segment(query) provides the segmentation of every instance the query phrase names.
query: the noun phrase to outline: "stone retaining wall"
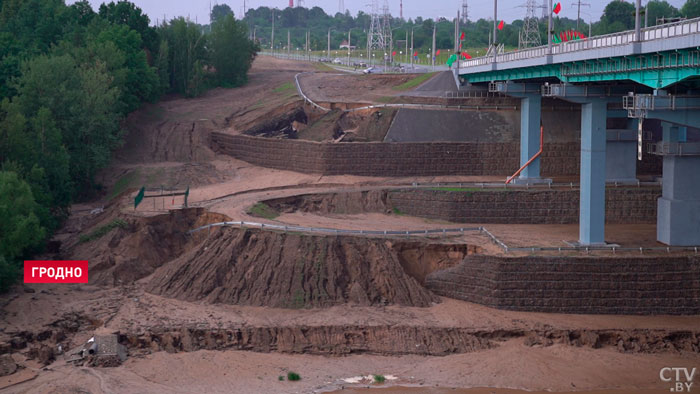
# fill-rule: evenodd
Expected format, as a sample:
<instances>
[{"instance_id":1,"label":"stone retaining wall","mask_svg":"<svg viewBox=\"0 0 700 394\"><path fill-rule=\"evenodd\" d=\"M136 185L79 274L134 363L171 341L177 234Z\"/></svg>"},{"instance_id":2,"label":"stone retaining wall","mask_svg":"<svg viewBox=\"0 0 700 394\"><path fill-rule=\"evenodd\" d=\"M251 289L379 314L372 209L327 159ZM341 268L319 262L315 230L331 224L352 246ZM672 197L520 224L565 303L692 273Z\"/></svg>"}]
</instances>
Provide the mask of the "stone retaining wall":
<instances>
[{"instance_id":1,"label":"stone retaining wall","mask_svg":"<svg viewBox=\"0 0 700 394\"><path fill-rule=\"evenodd\" d=\"M519 168L519 148L517 143L487 143L477 142L455 143L323 143L297 140L264 138L241 135L229 135L215 132L210 135L213 150L259 166L309 173L318 173L326 175L403 176L468 175L510 175ZM579 162L578 143L553 143L546 145L541 167L544 176L578 174Z\"/></svg>"},{"instance_id":2,"label":"stone retaining wall","mask_svg":"<svg viewBox=\"0 0 700 394\"><path fill-rule=\"evenodd\" d=\"M584 257L502 257L473 255L467 257L459 265L429 274L426 279L426 287L439 295L476 303L499 309L560 313L627 314L700 314L700 257L618 258Z\"/></svg>"},{"instance_id":3,"label":"stone retaining wall","mask_svg":"<svg viewBox=\"0 0 700 394\"><path fill-rule=\"evenodd\" d=\"M258 166L310 173L330 175L393 176L481 175L512 175L519 167L519 143L468 142L430 143L384 143L380 142L358 143L321 143L309 141L255 137L244 135L231 135L214 132L210 134L212 149ZM578 175L580 164L580 147L578 142L562 142L558 143L546 143L541 157L541 171L543 176L557 176ZM660 162L654 162L644 167L646 173L653 172L653 168L658 168L657 173L661 173Z\"/></svg>"},{"instance_id":4,"label":"stone retaining wall","mask_svg":"<svg viewBox=\"0 0 700 394\"><path fill-rule=\"evenodd\" d=\"M579 223L579 190L547 190L457 191L422 189L404 189L389 192L388 199L390 206L407 215L463 223L556 224ZM606 223L656 223L657 200L661 193L661 188L607 188L606 193Z\"/></svg>"}]
</instances>

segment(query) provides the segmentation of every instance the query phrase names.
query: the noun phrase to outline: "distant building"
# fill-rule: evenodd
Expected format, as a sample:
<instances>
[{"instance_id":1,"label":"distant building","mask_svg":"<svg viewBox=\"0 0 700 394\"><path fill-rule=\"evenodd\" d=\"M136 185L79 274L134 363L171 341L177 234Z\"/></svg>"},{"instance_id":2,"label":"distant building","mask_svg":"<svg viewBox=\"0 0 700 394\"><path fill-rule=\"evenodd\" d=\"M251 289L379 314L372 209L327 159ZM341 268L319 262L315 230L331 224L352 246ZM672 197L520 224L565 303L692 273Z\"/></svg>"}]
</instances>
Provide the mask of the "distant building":
<instances>
[{"instance_id":1,"label":"distant building","mask_svg":"<svg viewBox=\"0 0 700 394\"><path fill-rule=\"evenodd\" d=\"M348 44L347 40L343 40L340 45L339 48L340 49L348 49ZM349 47L350 50L355 50L357 46L351 45Z\"/></svg>"}]
</instances>

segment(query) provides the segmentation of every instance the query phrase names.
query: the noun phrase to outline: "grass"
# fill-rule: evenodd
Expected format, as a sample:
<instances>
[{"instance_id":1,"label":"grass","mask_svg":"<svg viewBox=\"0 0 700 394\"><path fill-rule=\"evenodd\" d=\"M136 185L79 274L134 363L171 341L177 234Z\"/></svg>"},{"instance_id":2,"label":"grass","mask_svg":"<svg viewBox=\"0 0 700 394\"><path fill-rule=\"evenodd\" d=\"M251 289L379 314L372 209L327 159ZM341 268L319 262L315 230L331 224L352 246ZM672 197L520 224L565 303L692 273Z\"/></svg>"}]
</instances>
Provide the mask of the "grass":
<instances>
[{"instance_id":1,"label":"grass","mask_svg":"<svg viewBox=\"0 0 700 394\"><path fill-rule=\"evenodd\" d=\"M380 384L385 382L385 378L384 376L379 374L375 374L374 376L373 374L374 381L375 383Z\"/></svg>"},{"instance_id":2,"label":"grass","mask_svg":"<svg viewBox=\"0 0 700 394\"><path fill-rule=\"evenodd\" d=\"M396 103L398 100L398 98L394 96L383 96L375 100L378 102L387 104L392 103Z\"/></svg>"},{"instance_id":3,"label":"grass","mask_svg":"<svg viewBox=\"0 0 700 394\"><path fill-rule=\"evenodd\" d=\"M278 381L284 381L284 376L280 375L279 377L278 375Z\"/></svg>"},{"instance_id":4,"label":"grass","mask_svg":"<svg viewBox=\"0 0 700 394\"><path fill-rule=\"evenodd\" d=\"M139 169L128 173L119 178L113 187L112 191L107 199L109 201L125 191L139 178Z\"/></svg>"},{"instance_id":5,"label":"grass","mask_svg":"<svg viewBox=\"0 0 700 394\"><path fill-rule=\"evenodd\" d=\"M290 90L294 90L295 88L295 84L292 82L288 82L279 86L272 91L275 93L282 93Z\"/></svg>"},{"instance_id":6,"label":"grass","mask_svg":"<svg viewBox=\"0 0 700 394\"><path fill-rule=\"evenodd\" d=\"M418 76L400 85L396 86L391 89L401 91L417 87L418 86L429 79L436 74L432 72L430 73L426 73Z\"/></svg>"},{"instance_id":7,"label":"grass","mask_svg":"<svg viewBox=\"0 0 700 394\"><path fill-rule=\"evenodd\" d=\"M332 72L336 71L336 70L329 66L323 63L317 62L315 64L314 62L314 67L317 71L322 72Z\"/></svg>"},{"instance_id":8,"label":"grass","mask_svg":"<svg viewBox=\"0 0 700 394\"><path fill-rule=\"evenodd\" d=\"M287 373L287 380L290 381L297 381L301 380L301 376L299 374L290 371L290 372Z\"/></svg>"},{"instance_id":9,"label":"grass","mask_svg":"<svg viewBox=\"0 0 700 394\"><path fill-rule=\"evenodd\" d=\"M273 219L279 216L279 212L278 212L266 204L262 202L258 202L249 209L248 212L250 215L267 219Z\"/></svg>"},{"instance_id":10,"label":"grass","mask_svg":"<svg viewBox=\"0 0 700 394\"><path fill-rule=\"evenodd\" d=\"M80 236L79 241L81 243L89 242L100 238L108 233L112 230L116 228L128 228L128 223L121 219L116 219L111 222L105 225L100 227L94 231L88 234Z\"/></svg>"},{"instance_id":11,"label":"grass","mask_svg":"<svg viewBox=\"0 0 700 394\"><path fill-rule=\"evenodd\" d=\"M397 215L403 215L403 214L397 207L393 207L395 208L392 208L392 212Z\"/></svg>"}]
</instances>

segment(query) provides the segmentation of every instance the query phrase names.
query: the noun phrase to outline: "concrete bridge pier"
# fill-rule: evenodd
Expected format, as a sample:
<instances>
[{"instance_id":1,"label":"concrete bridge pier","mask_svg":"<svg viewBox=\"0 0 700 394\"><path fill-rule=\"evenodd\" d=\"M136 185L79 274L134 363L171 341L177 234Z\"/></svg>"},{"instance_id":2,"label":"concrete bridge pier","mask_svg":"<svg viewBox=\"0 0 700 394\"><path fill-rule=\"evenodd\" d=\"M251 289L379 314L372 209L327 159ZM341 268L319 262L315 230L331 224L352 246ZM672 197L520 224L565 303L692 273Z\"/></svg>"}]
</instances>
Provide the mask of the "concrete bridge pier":
<instances>
[{"instance_id":1,"label":"concrete bridge pier","mask_svg":"<svg viewBox=\"0 0 700 394\"><path fill-rule=\"evenodd\" d=\"M700 152L697 148L697 144L685 144L686 128L682 126L677 126L667 122L662 122L663 134L663 142L655 151L663 156L663 179L662 196L658 199L657 212L657 240L667 245L680 246L700 246Z\"/></svg>"},{"instance_id":2,"label":"concrete bridge pier","mask_svg":"<svg viewBox=\"0 0 700 394\"><path fill-rule=\"evenodd\" d=\"M607 136L606 129L607 105L608 100L603 98L590 98L586 101L581 103L581 137L580 204L579 241L580 245L600 245L605 244L604 234L605 210L606 151Z\"/></svg>"},{"instance_id":3,"label":"concrete bridge pier","mask_svg":"<svg viewBox=\"0 0 700 394\"><path fill-rule=\"evenodd\" d=\"M520 99L521 105L520 150L520 167L524 166L530 159L536 155L540 148L542 96L540 84L532 83L494 82L489 87L489 92L496 92ZM541 178L540 169L540 158L536 158L535 160L522 170L518 178L514 179L512 183L521 184L546 183L551 183L551 179L547 179Z\"/></svg>"},{"instance_id":4,"label":"concrete bridge pier","mask_svg":"<svg viewBox=\"0 0 700 394\"><path fill-rule=\"evenodd\" d=\"M612 183L616 182L625 183L636 183L637 140L638 124L638 119L628 119L627 129L607 129L607 135L606 158L606 182ZM610 110L607 115L610 116Z\"/></svg>"}]
</instances>

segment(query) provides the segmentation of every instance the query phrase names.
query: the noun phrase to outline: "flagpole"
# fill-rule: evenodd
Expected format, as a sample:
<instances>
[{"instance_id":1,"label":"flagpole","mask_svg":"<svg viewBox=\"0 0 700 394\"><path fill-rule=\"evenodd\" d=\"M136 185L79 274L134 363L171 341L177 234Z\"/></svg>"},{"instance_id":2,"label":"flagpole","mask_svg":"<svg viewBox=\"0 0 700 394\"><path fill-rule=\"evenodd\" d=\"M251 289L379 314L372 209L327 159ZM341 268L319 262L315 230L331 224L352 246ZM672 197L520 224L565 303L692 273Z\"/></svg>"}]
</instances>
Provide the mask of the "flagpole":
<instances>
[{"instance_id":1,"label":"flagpole","mask_svg":"<svg viewBox=\"0 0 700 394\"><path fill-rule=\"evenodd\" d=\"M497 7L497 0L494 0L494 21L493 36L494 56L493 62L496 63L497 59Z\"/></svg>"},{"instance_id":2,"label":"flagpole","mask_svg":"<svg viewBox=\"0 0 700 394\"><path fill-rule=\"evenodd\" d=\"M548 54L552 55L552 15L553 11L552 6L553 8L552 0L549 0L549 8L548 29Z\"/></svg>"}]
</instances>

